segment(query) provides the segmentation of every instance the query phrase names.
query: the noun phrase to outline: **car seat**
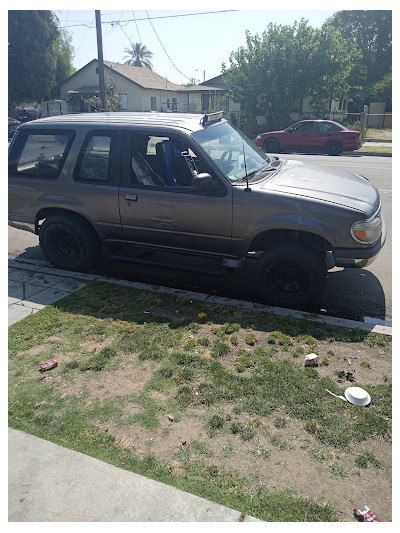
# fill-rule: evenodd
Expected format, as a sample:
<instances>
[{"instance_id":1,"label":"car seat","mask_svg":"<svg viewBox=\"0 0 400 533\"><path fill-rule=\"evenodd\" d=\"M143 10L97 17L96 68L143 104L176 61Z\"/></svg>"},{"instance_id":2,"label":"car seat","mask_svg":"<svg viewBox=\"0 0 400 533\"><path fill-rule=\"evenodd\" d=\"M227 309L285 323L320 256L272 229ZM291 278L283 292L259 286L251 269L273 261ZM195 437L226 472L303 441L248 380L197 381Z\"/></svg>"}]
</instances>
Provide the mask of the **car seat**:
<instances>
[{"instance_id":1,"label":"car seat","mask_svg":"<svg viewBox=\"0 0 400 533\"><path fill-rule=\"evenodd\" d=\"M181 153L176 147L174 143L170 140L165 140L161 142L156 144L156 153L158 170L166 185L180 185L175 172L174 171L173 164L176 159L180 157Z\"/></svg>"}]
</instances>

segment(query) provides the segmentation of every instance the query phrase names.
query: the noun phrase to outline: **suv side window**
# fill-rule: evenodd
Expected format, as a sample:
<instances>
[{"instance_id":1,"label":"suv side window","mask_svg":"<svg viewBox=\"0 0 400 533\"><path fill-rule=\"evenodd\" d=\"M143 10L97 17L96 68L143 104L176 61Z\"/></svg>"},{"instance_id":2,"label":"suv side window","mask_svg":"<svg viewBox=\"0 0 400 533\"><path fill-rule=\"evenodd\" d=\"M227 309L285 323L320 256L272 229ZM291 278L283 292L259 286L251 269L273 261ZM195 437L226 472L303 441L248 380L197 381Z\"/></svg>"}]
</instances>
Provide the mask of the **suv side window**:
<instances>
[{"instance_id":1,"label":"suv side window","mask_svg":"<svg viewBox=\"0 0 400 533\"><path fill-rule=\"evenodd\" d=\"M195 155L187 146L183 146L180 139L167 136L158 136L138 133L130 135L130 168L131 182L140 184L149 187L162 186L160 187L190 188L193 176L185 159L182 155L182 152L189 153L190 157L195 160Z\"/></svg>"},{"instance_id":2,"label":"suv side window","mask_svg":"<svg viewBox=\"0 0 400 533\"><path fill-rule=\"evenodd\" d=\"M73 139L74 133L70 131L35 131L22 131L17 138L10 155L10 173L14 175L20 175L25 177L42 178L57 178L61 171L70 146Z\"/></svg>"},{"instance_id":3,"label":"suv side window","mask_svg":"<svg viewBox=\"0 0 400 533\"><path fill-rule=\"evenodd\" d=\"M75 180L89 182L100 182L102 183L112 181L112 155L114 150L115 140L115 134L108 132L92 132L87 137L82 149L75 172Z\"/></svg>"}]
</instances>

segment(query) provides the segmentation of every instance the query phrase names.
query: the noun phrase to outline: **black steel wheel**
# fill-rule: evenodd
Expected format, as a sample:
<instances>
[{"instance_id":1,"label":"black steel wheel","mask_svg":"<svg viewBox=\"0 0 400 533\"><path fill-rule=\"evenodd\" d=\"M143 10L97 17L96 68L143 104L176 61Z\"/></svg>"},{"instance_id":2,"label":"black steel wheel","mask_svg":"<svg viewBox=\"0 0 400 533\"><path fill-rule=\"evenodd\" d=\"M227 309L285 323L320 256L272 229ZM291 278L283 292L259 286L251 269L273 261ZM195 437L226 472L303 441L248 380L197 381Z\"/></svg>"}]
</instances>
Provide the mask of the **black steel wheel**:
<instances>
[{"instance_id":1,"label":"black steel wheel","mask_svg":"<svg viewBox=\"0 0 400 533\"><path fill-rule=\"evenodd\" d=\"M51 264L56 267L68 270L80 270L89 268L93 263L100 250L99 241L93 229L85 222L77 218L61 214L48 217L40 227L39 240L42 251Z\"/></svg>"},{"instance_id":2,"label":"black steel wheel","mask_svg":"<svg viewBox=\"0 0 400 533\"><path fill-rule=\"evenodd\" d=\"M341 153L342 151L342 146L340 142L338 141L329 141L326 145L326 152L330 155L337 155Z\"/></svg>"},{"instance_id":3,"label":"black steel wheel","mask_svg":"<svg viewBox=\"0 0 400 533\"><path fill-rule=\"evenodd\" d=\"M259 259L258 272L258 284L257 288L266 302L281 307L286 307L298 309L314 309L320 305L325 289L327 277L327 271L324 259L325 254L306 243L289 242L291 243L271 244Z\"/></svg>"},{"instance_id":4,"label":"black steel wheel","mask_svg":"<svg viewBox=\"0 0 400 533\"><path fill-rule=\"evenodd\" d=\"M264 143L263 148L264 146L264 151L268 153L275 153L280 152L280 145L278 140L274 138L270 138L272 139L267 139Z\"/></svg>"}]
</instances>

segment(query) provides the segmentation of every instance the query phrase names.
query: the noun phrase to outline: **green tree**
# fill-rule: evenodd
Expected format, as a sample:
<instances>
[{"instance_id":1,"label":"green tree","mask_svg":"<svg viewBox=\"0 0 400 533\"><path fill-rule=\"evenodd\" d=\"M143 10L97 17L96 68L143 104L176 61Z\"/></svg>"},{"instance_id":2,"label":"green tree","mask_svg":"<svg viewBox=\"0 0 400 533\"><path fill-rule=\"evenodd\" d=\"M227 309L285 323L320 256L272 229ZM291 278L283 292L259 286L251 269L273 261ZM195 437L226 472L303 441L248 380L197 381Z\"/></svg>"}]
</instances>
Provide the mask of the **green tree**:
<instances>
[{"instance_id":1,"label":"green tree","mask_svg":"<svg viewBox=\"0 0 400 533\"><path fill-rule=\"evenodd\" d=\"M61 82L64 75L68 76L72 69L72 53L69 39L66 34L60 32L57 18L51 11L43 10L9 10L8 15L8 69L9 91L9 106L16 105L25 102L40 102L50 97L54 88Z\"/></svg>"},{"instance_id":2,"label":"green tree","mask_svg":"<svg viewBox=\"0 0 400 533\"><path fill-rule=\"evenodd\" d=\"M376 91L375 84L390 79L384 76L392 72L392 12L388 10L348 10L335 12L325 23L340 31L343 37L350 39L354 47L361 51L361 55L352 72L352 77L359 88L352 91L351 96L354 101L352 110L359 110L363 104L369 104ZM385 91L386 96L384 101L391 106L391 85L390 92Z\"/></svg>"},{"instance_id":3,"label":"green tree","mask_svg":"<svg viewBox=\"0 0 400 533\"><path fill-rule=\"evenodd\" d=\"M130 65L135 66L148 68L148 69L152 70L153 68L151 61L153 54L152 52L148 50L145 46L140 43L131 43L131 49L125 47L123 51L128 55L123 58L129 57L125 62L126 65Z\"/></svg>"},{"instance_id":4,"label":"green tree","mask_svg":"<svg viewBox=\"0 0 400 533\"><path fill-rule=\"evenodd\" d=\"M101 98L97 96L93 96L85 100L86 103L90 105L93 110L98 111L106 111L110 112L117 111L119 108L121 100L122 90L121 88L118 88L114 82L110 81L106 86L105 91L105 109L102 108L102 102Z\"/></svg>"},{"instance_id":5,"label":"green tree","mask_svg":"<svg viewBox=\"0 0 400 533\"><path fill-rule=\"evenodd\" d=\"M75 72L75 68L73 66L73 48L71 44L71 36L65 30L61 30L58 38L53 45L53 50L55 55L56 61L53 83L54 86L51 92L51 97L56 98L60 96L60 84L63 82Z\"/></svg>"},{"instance_id":6,"label":"green tree","mask_svg":"<svg viewBox=\"0 0 400 533\"><path fill-rule=\"evenodd\" d=\"M287 126L294 103L306 95L312 95L313 106L322 108L333 98L339 98L345 96L351 87L349 77L352 68L358 54L349 42L341 36L340 32L330 27L318 30L311 27L305 19L291 25L270 24L260 37L246 32L246 45L230 55L229 67L223 66L224 78L230 88L231 97L240 102L246 119L260 115L266 117L269 129Z\"/></svg>"}]
</instances>

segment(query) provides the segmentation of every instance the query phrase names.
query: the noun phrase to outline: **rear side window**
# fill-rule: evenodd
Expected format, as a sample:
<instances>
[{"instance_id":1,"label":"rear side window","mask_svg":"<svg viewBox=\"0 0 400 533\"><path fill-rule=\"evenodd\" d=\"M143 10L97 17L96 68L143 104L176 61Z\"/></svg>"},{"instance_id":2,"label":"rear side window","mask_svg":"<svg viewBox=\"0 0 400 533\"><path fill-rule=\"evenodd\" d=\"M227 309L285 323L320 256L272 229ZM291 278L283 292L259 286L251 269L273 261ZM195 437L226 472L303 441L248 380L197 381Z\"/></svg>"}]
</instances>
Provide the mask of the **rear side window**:
<instances>
[{"instance_id":1,"label":"rear side window","mask_svg":"<svg viewBox=\"0 0 400 533\"><path fill-rule=\"evenodd\" d=\"M111 133L93 133L88 136L81 152L75 174L75 179L79 181L102 182L107 182L112 181L112 155L114 147L114 135Z\"/></svg>"},{"instance_id":2,"label":"rear side window","mask_svg":"<svg viewBox=\"0 0 400 533\"><path fill-rule=\"evenodd\" d=\"M60 174L74 134L71 132L43 132L34 131L30 132L21 132L14 145L10 157L10 170L14 174L30 177L55 178Z\"/></svg>"}]
</instances>

